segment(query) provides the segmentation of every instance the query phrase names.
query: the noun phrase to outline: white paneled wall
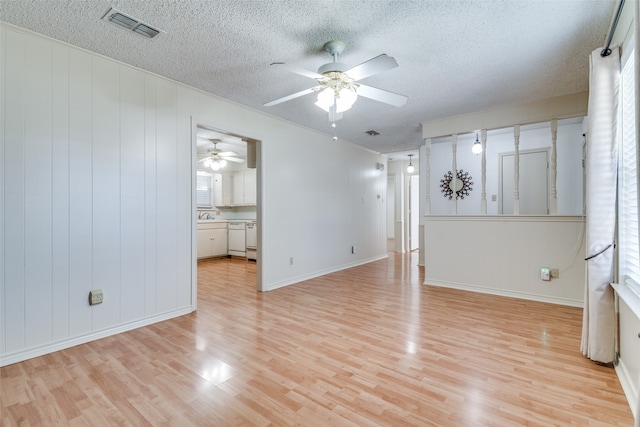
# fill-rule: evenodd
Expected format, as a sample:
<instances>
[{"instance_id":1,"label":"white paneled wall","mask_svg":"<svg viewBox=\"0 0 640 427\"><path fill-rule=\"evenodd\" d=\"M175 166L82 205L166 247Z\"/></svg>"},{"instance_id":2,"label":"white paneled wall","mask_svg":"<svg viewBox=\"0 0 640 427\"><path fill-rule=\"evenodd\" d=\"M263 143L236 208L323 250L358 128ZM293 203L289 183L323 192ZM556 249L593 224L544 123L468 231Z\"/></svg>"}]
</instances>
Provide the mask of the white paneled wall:
<instances>
[{"instance_id":1,"label":"white paneled wall","mask_svg":"<svg viewBox=\"0 0 640 427\"><path fill-rule=\"evenodd\" d=\"M192 201L192 127L200 123L260 140L259 198L258 219L261 223L261 253L258 263L260 287L267 290L386 256L386 174L375 170L376 162L386 162L378 154L295 125L91 53L1 23L0 28L0 126L2 187L0 306L0 366L192 311L195 307L194 295L192 245L195 206ZM90 289L104 289L104 304L88 306Z\"/></svg>"},{"instance_id":2,"label":"white paneled wall","mask_svg":"<svg viewBox=\"0 0 640 427\"><path fill-rule=\"evenodd\" d=\"M100 334L123 325L155 317L169 317L191 311L190 250L191 189L191 139L189 126L177 133L177 85L106 59L35 36L2 28L3 113L2 117L4 185L3 236L4 273L2 277L3 313L0 347L4 363L72 343L80 337ZM90 289L103 289L104 304L91 307L87 304Z\"/></svg>"}]
</instances>

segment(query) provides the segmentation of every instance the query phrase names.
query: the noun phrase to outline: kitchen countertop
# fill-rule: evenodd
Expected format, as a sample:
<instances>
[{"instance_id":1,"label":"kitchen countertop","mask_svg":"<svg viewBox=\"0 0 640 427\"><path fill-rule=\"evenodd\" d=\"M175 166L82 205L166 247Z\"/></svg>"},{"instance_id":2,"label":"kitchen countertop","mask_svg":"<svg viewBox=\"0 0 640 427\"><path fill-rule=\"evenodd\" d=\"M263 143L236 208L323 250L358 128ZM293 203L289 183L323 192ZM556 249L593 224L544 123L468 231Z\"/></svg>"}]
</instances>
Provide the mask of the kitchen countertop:
<instances>
[{"instance_id":1,"label":"kitchen countertop","mask_svg":"<svg viewBox=\"0 0 640 427\"><path fill-rule=\"evenodd\" d=\"M214 223L233 222L256 222L256 220L254 219L198 219L197 222L198 224L203 223Z\"/></svg>"}]
</instances>

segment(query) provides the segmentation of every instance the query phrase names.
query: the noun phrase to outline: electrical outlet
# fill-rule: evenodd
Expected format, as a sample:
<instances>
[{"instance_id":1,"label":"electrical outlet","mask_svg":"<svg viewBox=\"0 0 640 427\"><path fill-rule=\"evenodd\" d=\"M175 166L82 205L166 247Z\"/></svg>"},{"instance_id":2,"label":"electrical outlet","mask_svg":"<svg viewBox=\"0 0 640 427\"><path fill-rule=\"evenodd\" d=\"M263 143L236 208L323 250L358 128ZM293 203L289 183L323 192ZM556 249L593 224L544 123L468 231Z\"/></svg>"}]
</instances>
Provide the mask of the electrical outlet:
<instances>
[{"instance_id":1,"label":"electrical outlet","mask_svg":"<svg viewBox=\"0 0 640 427\"><path fill-rule=\"evenodd\" d=\"M550 277L553 279L559 278L559 269L555 268L551 268L550 271Z\"/></svg>"},{"instance_id":2,"label":"electrical outlet","mask_svg":"<svg viewBox=\"0 0 640 427\"><path fill-rule=\"evenodd\" d=\"M356 248L357 247L353 246L351 248L351 253L354 254L356 253Z\"/></svg>"},{"instance_id":3,"label":"electrical outlet","mask_svg":"<svg viewBox=\"0 0 640 427\"><path fill-rule=\"evenodd\" d=\"M289 265L293 265L293 257L290 257L289 260Z\"/></svg>"},{"instance_id":4,"label":"electrical outlet","mask_svg":"<svg viewBox=\"0 0 640 427\"><path fill-rule=\"evenodd\" d=\"M103 292L100 288L96 290L91 290L89 293L89 304L92 305L101 304L103 301Z\"/></svg>"},{"instance_id":5,"label":"electrical outlet","mask_svg":"<svg viewBox=\"0 0 640 427\"><path fill-rule=\"evenodd\" d=\"M545 281L549 281L551 280L550 273L550 269L548 268L543 267L540 271L540 276L541 280Z\"/></svg>"}]
</instances>

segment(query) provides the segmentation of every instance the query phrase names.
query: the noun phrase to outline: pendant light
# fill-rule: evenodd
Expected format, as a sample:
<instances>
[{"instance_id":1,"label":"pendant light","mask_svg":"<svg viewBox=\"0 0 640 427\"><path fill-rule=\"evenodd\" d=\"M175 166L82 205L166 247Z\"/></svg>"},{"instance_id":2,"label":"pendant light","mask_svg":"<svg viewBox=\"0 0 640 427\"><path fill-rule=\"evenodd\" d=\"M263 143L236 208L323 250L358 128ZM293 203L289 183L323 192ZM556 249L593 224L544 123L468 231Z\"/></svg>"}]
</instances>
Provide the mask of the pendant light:
<instances>
[{"instance_id":1,"label":"pendant light","mask_svg":"<svg viewBox=\"0 0 640 427\"><path fill-rule=\"evenodd\" d=\"M482 145L478 139L478 134L476 134L476 140L472 146L472 152L477 155L482 152Z\"/></svg>"},{"instance_id":2,"label":"pendant light","mask_svg":"<svg viewBox=\"0 0 640 427\"><path fill-rule=\"evenodd\" d=\"M413 155L414 154L410 154L408 155L410 160L409 164L407 168L407 173L413 173L415 170L414 165L413 167L411 158Z\"/></svg>"}]
</instances>

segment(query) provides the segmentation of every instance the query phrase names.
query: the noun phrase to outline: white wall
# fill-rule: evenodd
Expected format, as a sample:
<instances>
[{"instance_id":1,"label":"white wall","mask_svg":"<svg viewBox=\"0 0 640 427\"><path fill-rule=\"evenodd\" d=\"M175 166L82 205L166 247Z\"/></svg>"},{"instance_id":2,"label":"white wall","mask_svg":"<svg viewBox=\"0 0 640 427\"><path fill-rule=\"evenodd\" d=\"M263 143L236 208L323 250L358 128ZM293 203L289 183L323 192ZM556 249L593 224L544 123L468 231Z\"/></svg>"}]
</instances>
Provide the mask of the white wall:
<instances>
[{"instance_id":1,"label":"white wall","mask_svg":"<svg viewBox=\"0 0 640 427\"><path fill-rule=\"evenodd\" d=\"M395 238L395 175L388 175L387 188L387 203L386 201L387 209L387 236L390 240Z\"/></svg>"},{"instance_id":2,"label":"white wall","mask_svg":"<svg viewBox=\"0 0 640 427\"><path fill-rule=\"evenodd\" d=\"M425 216L425 284L462 289L581 307L584 299L585 244L584 233L585 219L578 216L456 216ZM560 277L547 282L540 279L540 267L559 268Z\"/></svg>"},{"instance_id":3,"label":"white wall","mask_svg":"<svg viewBox=\"0 0 640 427\"><path fill-rule=\"evenodd\" d=\"M386 257L386 173L376 169L376 163L386 163L385 157L348 143L331 141L331 137L308 132L292 126L279 128L277 135L267 128L261 129L262 139L262 217L258 212L258 220L262 227L263 250L262 261L264 289L271 289L361 263ZM350 252L355 245L355 255Z\"/></svg>"},{"instance_id":4,"label":"white wall","mask_svg":"<svg viewBox=\"0 0 640 427\"><path fill-rule=\"evenodd\" d=\"M616 372L629 403L636 419L640 419L640 413L637 411L640 404L640 356L640 341L639 337L640 331L640 307L638 304L638 296L624 285L616 284L615 288L617 296L617 312L619 332L618 349L619 353L616 365Z\"/></svg>"},{"instance_id":5,"label":"white wall","mask_svg":"<svg viewBox=\"0 0 640 427\"><path fill-rule=\"evenodd\" d=\"M2 236L3 273L0 285L3 313L0 346L3 364L50 350L52 344L64 342L70 346L84 336L99 335L121 325L134 326L144 319L163 319L191 311L191 168L190 123L178 118L185 114L188 98L173 83L46 39L3 28L1 36L2 91L3 205ZM92 307L88 306L88 291L103 288L105 303Z\"/></svg>"},{"instance_id":6,"label":"white wall","mask_svg":"<svg viewBox=\"0 0 640 427\"><path fill-rule=\"evenodd\" d=\"M192 187L195 175L192 132L196 121L260 140L259 219L262 223L258 267L262 288L266 290L332 271L386 256L385 206L386 174L375 170L380 155L275 118L108 59L4 24L0 25L0 126L2 191L0 303L0 366L188 312L195 308L192 257L195 216ZM104 304L88 306L88 290L104 289Z\"/></svg>"},{"instance_id":7,"label":"white wall","mask_svg":"<svg viewBox=\"0 0 640 427\"><path fill-rule=\"evenodd\" d=\"M582 204L582 158L583 132L581 124L558 125L557 146L557 167L558 215L579 215L583 213ZM486 147L486 177L487 215L499 214L499 154L514 151L514 140L512 128L498 131L488 131ZM457 201L457 213L461 215L477 215L481 213L481 155L472 154L471 147L475 139L475 134L458 135L457 152L457 168L469 173L473 178L473 189L469 196ZM431 215L445 215L451 213L451 201L444 198L440 186L440 181L448 171L452 170L452 153L450 139L439 139L440 142L432 143L430 160L431 174L430 190L431 194ZM521 151L537 148L551 148L550 124L543 128L522 127L519 147ZM491 195L498 196L496 201L491 201ZM520 194L521 199L526 195Z\"/></svg>"}]
</instances>

